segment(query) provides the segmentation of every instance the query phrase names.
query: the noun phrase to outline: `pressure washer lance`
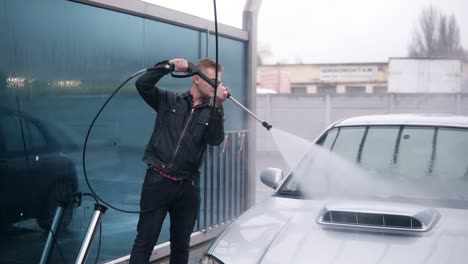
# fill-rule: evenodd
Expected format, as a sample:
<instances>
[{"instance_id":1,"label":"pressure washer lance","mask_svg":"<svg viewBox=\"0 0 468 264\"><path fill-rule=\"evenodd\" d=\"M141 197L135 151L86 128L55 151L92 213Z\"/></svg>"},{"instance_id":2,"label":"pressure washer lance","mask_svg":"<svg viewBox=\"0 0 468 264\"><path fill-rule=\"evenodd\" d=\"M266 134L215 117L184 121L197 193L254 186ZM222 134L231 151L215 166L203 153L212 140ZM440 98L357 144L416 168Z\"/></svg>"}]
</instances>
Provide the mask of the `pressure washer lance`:
<instances>
[{"instance_id":1,"label":"pressure washer lance","mask_svg":"<svg viewBox=\"0 0 468 264\"><path fill-rule=\"evenodd\" d=\"M174 70L174 65L170 64L165 64L165 68L170 70L171 76L175 78L185 78L197 75L199 76L208 83L214 88L216 89L216 86L214 82L210 79L202 72L200 70L197 66L189 62L188 63L188 69L186 70L186 74L182 73L178 73L176 74ZM262 120L256 115L246 107L243 105L238 101L237 101L229 92L228 97L230 99L254 118L258 121L268 130L269 130L273 127L265 121ZM150 71L151 69L152 68L148 69Z\"/></svg>"}]
</instances>

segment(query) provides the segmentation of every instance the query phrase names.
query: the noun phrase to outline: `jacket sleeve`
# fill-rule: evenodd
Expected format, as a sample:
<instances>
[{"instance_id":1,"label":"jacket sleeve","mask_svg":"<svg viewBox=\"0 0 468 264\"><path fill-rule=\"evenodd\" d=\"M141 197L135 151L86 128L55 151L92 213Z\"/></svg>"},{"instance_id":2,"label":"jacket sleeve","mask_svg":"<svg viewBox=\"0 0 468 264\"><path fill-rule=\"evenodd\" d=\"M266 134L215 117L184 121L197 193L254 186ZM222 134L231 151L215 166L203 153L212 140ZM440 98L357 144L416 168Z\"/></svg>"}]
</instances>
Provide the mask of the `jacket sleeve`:
<instances>
[{"instance_id":1,"label":"jacket sleeve","mask_svg":"<svg viewBox=\"0 0 468 264\"><path fill-rule=\"evenodd\" d=\"M225 136L224 127L224 111L222 106L219 108L215 108L214 110L212 123L214 124L210 126L209 127L209 128L207 136L207 141L209 145L215 146L221 144L221 142L223 142Z\"/></svg>"},{"instance_id":2,"label":"jacket sleeve","mask_svg":"<svg viewBox=\"0 0 468 264\"><path fill-rule=\"evenodd\" d=\"M161 103L163 103L167 98L167 92L155 86L156 83L164 76L170 72L169 69L164 68L168 61L163 61L158 63L148 71L138 78L135 85L139 93L146 103L158 112L159 112Z\"/></svg>"}]
</instances>

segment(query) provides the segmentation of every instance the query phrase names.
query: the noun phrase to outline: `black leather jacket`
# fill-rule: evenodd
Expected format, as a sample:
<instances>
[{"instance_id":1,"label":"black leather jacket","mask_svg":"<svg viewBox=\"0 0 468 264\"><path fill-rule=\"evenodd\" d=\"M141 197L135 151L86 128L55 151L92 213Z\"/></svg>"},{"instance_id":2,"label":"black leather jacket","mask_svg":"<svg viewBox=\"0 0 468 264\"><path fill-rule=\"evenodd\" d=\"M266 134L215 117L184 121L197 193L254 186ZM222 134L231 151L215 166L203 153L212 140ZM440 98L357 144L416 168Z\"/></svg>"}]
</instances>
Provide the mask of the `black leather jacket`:
<instances>
[{"instance_id":1,"label":"black leather jacket","mask_svg":"<svg viewBox=\"0 0 468 264\"><path fill-rule=\"evenodd\" d=\"M209 125L210 109L211 109L210 100L205 101L203 104L192 107L193 98L189 91L180 94L158 88L154 85L164 76L170 72L163 67L168 62L166 61L156 64L154 70L146 72L135 83L138 91L144 100L158 113L156 118L154 130L145 150L143 160L150 165L157 167L163 171L174 176L187 179L192 179L199 175L199 169L203 160L203 156L207 143L211 145L219 145L224 139L224 127L223 112L222 108L216 109L213 114L213 124Z\"/></svg>"}]
</instances>

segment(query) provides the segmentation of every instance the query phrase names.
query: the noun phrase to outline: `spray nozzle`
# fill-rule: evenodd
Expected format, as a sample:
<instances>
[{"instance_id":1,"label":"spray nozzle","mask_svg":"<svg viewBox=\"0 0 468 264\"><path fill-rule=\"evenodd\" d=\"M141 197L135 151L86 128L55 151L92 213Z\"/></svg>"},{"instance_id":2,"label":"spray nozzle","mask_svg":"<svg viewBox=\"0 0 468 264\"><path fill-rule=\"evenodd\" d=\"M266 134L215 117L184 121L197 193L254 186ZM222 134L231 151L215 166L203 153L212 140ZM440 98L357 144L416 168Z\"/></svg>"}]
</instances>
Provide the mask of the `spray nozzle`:
<instances>
[{"instance_id":1,"label":"spray nozzle","mask_svg":"<svg viewBox=\"0 0 468 264\"><path fill-rule=\"evenodd\" d=\"M267 130L269 130L273 127L265 121L263 121L262 124Z\"/></svg>"}]
</instances>

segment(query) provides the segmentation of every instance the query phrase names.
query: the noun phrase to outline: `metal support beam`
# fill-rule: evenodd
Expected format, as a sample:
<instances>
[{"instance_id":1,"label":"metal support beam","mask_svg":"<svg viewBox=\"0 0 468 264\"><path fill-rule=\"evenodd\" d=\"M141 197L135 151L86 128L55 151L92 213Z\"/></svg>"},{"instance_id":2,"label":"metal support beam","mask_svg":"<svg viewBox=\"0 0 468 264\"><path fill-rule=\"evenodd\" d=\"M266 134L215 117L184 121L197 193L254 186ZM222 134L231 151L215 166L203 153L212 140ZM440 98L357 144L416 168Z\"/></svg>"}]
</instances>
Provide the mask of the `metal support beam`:
<instances>
[{"instance_id":1,"label":"metal support beam","mask_svg":"<svg viewBox=\"0 0 468 264\"><path fill-rule=\"evenodd\" d=\"M191 15L164 7L137 0L67 0L69 1L76 2L99 7L120 12L166 23L193 29L204 32L208 29L209 31L214 32L214 24L212 21ZM244 41L248 41L248 32L228 25L219 24L219 35L225 37Z\"/></svg>"},{"instance_id":2,"label":"metal support beam","mask_svg":"<svg viewBox=\"0 0 468 264\"><path fill-rule=\"evenodd\" d=\"M248 43L247 54L247 107L256 113L256 86L257 82L256 78L257 66L257 17L261 4L261 0L247 0L243 13L243 29L248 32L249 39ZM255 164L256 148L256 132L257 120L248 117L248 158L247 162L248 170L248 184L247 201L246 203L247 207L251 207L255 203L256 181L255 169L256 163Z\"/></svg>"}]
</instances>

